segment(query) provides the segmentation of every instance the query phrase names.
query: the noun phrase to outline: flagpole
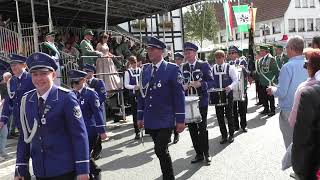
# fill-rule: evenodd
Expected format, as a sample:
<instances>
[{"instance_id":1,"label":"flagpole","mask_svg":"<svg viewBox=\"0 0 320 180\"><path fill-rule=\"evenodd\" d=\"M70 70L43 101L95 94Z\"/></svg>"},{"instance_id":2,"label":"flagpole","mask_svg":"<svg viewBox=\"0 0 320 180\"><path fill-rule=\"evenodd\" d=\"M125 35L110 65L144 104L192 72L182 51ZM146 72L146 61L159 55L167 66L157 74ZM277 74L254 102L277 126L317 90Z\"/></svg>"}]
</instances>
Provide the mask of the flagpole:
<instances>
[{"instance_id":1,"label":"flagpole","mask_svg":"<svg viewBox=\"0 0 320 180\"><path fill-rule=\"evenodd\" d=\"M240 49L242 50L243 49L242 46L243 37L243 33L241 30L240 35ZM238 6L240 6L240 0L238 0ZM239 28L238 26L238 30L239 32Z\"/></svg>"}]
</instances>

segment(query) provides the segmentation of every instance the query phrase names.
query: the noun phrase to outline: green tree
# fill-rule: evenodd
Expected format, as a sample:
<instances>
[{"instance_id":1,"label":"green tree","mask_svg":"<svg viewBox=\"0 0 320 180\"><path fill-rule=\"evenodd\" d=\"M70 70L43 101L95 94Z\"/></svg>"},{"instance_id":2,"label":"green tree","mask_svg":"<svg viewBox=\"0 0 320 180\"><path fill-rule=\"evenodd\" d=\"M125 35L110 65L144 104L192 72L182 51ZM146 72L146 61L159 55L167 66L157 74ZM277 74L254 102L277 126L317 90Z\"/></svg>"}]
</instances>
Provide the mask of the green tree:
<instances>
[{"instance_id":1,"label":"green tree","mask_svg":"<svg viewBox=\"0 0 320 180\"><path fill-rule=\"evenodd\" d=\"M189 6L188 11L184 14L185 36L187 40L193 40L198 41L201 45L202 48L202 43L204 39L211 41L216 42L217 38L217 33L219 30L218 24L216 20L215 14L214 3L212 2L202 2Z\"/></svg>"}]
</instances>

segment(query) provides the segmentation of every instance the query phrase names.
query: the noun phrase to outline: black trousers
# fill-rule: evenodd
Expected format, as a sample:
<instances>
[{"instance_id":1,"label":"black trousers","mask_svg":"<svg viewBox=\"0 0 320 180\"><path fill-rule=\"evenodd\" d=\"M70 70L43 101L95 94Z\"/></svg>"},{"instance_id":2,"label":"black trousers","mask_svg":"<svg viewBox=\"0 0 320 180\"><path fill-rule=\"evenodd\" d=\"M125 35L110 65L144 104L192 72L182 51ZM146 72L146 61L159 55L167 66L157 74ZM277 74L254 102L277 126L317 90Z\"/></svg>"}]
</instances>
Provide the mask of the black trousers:
<instances>
[{"instance_id":1,"label":"black trousers","mask_svg":"<svg viewBox=\"0 0 320 180\"><path fill-rule=\"evenodd\" d=\"M90 164L90 177L94 177L98 176L100 174L101 170L102 169L99 169L93 157L91 157L91 153L93 150L97 142L99 136L97 135L93 136L89 136L88 138L89 142ZM94 178L90 178L92 179Z\"/></svg>"},{"instance_id":2,"label":"black trousers","mask_svg":"<svg viewBox=\"0 0 320 180\"><path fill-rule=\"evenodd\" d=\"M38 177L35 179L40 180L76 180L76 173L74 172L70 172L59 176L47 178L38 178Z\"/></svg>"},{"instance_id":3,"label":"black trousers","mask_svg":"<svg viewBox=\"0 0 320 180\"><path fill-rule=\"evenodd\" d=\"M131 106L131 110L133 118L133 123L135 132L137 135L140 131L137 124L137 104L136 97L132 95L130 95L129 98L129 103Z\"/></svg>"},{"instance_id":4,"label":"black trousers","mask_svg":"<svg viewBox=\"0 0 320 180\"><path fill-rule=\"evenodd\" d=\"M160 162L161 169L163 176L163 180L173 180L175 179L173 171L171 156L170 156L168 148L168 144L170 140L173 129L171 128L167 128L165 129L148 129L148 131L154 142L154 147L155 153L157 156Z\"/></svg>"},{"instance_id":5,"label":"black trousers","mask_svg":"<svg viewBox=\"0 0 320 180\"><path fill-rule=\"evenodd\" d=\"M197 155L201 155L205 154L208 155L209 150L208 139L207 122L207 118L208 106L204 107L199 107L200 112L202 120L200 123L192 123L188 124L189 132L192 140L193 146L197 154Z\"/></svg>"},{"instance_id":6,"label":"black trousers","mask_svg":"<svg viewBox=\"0 0 320 180\"><path fill-rule=\"evenodd\" d=\"M228 105L224 106L215 106L216 111L216 115L217 117L220 130L223 139L228 137L228 135L224 118L224 115L226 115L227 120L228 124L229 134L231 136L233 136L234 132L234 127L233 110L233 95L234 94L230 93L228 95Z\"/></svg>"},{"instance_id":7,"label":"black trousers","mask_svg":"<svg viewBox=\"0 0 320 180\"><path fill-rule=\"evenodd\" d=\"M255 81L256 87L256 92L258 95L258 102L262 103L263 102L262 97L261 93L262 95L262 85L261 87L260 82L257 78Z\"/></svg>"},{"instance_id":8,"label":"black trousers","mask_svg":"<svg viewBox=\"0 0 320 180\"><path fill-rule=\"evenodd\" d=\"M268 95L266 89L269 87L265 86L261 86L262 90L261 88L262 95L261 93L262 97L262 101L263 100L262 102L264 107L264 109L269 110L269 106L270 107L270 111L273 112L275 112L275 100L273 95L271 96ZM269 104L270 102L270 106Z\"/></svg>"},{"instance_id":9,"label":"black trousers","mask_svg":"<svg viewBox=\"0 0 320 180\"><path fill-rule=\"evenodd\" d=\"M233 109L234 127L235 129L239 129L239 114L240 116L240 126L242 129L246 128L247 124L246 117L247 109L248 99L246 94L245 97L245 101L233 101Z\"/></svg>"}]
</instances>

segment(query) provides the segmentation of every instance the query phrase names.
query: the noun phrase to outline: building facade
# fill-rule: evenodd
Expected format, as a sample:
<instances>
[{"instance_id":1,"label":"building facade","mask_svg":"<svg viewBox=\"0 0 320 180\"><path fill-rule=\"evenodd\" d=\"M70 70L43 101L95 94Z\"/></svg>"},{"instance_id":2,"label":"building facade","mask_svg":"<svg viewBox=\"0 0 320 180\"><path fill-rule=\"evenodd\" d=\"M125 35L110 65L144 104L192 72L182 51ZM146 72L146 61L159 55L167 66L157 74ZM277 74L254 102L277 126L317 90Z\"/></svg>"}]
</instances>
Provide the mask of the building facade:
<instances>
[{"instance_id":1,"label":"building facade","mask_svg":"<svg viewBox=\"0 0 320 180\"><path fill-rule=\"evenodd\" d=\"M320 18L319 14L320 10L320 0L282 0L284 1L274 0L265 1L263 0L256 0L254 5L257 9L256 25L255 34L255 43L273 43L278 41L282 39L283 35L287 35L289 37L296 35L302 36L306 41L306 45L309 46L313 37L320 34ZM244 48L248 48L248 33L237 33L237 27L234 28L234 36L227 41L226 38L225 25L225 21L221 14L224 11L219 10L219 4L216 7L217 12L216 14L221 30L218 34L218 41L220 45L228 46L229 45L235 45ZM243 4L249 4L245 0L240 3ZM236 27L235 17L234 17L234 24Z\"/></svg>"},{"instance_id":2,"label":"building facade","mask_svg":"<svg viewBox=\"0 0 320 180\"><path fill-rule=\"evenodd\" d=\"M175 52L183 52L183 45L184 41L183 34L184 34L183 29L183 20L182 9L178 9L176 10L159 15L159 14L148 17L141 20L135 20L120 24L118 25L124 29L138 38L144 38L150 36L155 36L166 43L168 51Z\"/></svg>"}]
</instances>

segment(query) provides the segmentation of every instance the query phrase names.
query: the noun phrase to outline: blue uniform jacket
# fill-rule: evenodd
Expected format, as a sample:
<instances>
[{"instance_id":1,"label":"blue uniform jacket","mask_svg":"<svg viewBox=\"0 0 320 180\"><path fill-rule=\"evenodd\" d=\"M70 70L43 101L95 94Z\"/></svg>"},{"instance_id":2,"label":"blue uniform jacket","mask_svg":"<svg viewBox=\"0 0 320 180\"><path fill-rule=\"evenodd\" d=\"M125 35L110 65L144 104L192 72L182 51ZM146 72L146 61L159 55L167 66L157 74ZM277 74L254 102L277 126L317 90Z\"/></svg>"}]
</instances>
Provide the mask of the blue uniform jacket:
<instances>
[{"instance_id":1,"label":"blue uniform jacket","mask_svg":"<svg viewBox=\"0 0 320 180\"><path fill-rule=\"evenodd\" d=\"M211 69L208 63L200 60L196 60L196 63L192 72L191 74L191 72L189 63L185 63L183 66L183 71L184 83L188 83L191 81L200 81L201 83L201 87L197 88L198 95L200 99L199 106L200 107L204 107L208 106L209 102L208 93L208 89L211 89L214 85L214 80L213 78ZM188 92L186 92L186 95L188 95Z\"/></svg>"},{"instance_id":2,"label":"blue uniform jacket","mask_svg":"<svg viewBox=\"0 0 320 180\"><path fill-rule=\"evenodd\" d=\"M152 64L148 64L144 65L142 73L142 86L146 89L141 90L147 95L144 97L140 94L138 97L138 105L137 120L144 120L144 125L146 129L152 129L171 128L175 127L175 123L184 123L185 119L185 102L184 93L182 85L183 79L181 72L178 66L174 64L166 62L163 59L159 69L155 72L155 76L153 79L151 78L152 72Z\"/></svg>"},{"instance_id":3,"label":"blue uniform jacket","mask_svg":"<svg viewBox=\"0 0 320 180\"><path fill-rule=\"evenodd\" d=\"M106 99L107 95L106 88L105 84L103 80L97 78L93 78L89 85L89 87L94 89L98 94L100 100L100 104L103 105Z\"/></svg>"},{"instance_id":4,"label":"blue uniform jacket","mask_svg":"<svg viewBox=\"0 0 320 180\"><path fill-rule=\"evenodd\" d=\"M94 136L105 132L105 126L103 120L103 114L100 108L101 105L99 99L98 94L94 90L87 87L84 87L80 93L79 102L81 109L83 117L86 127L88 134L88 136Z\"/></svg>"},{"instance_id":5,"label":"blue uniform jacket","mask_svg":"<svg viewBox=\"0 0 320 180\"><path fill-rule=\"evenodd\" d=\"M44 113L44 117L46 122L42 124L38 112L38 99L36 90L31 91L26 94L26 103L25 110L28 124L32 129L35 119L39 125L34 137L29 145L23 141L23 133L21 132L18 142L16 166L16 175L25 176L28 169L29 157L33 158L32 159L33 170L36 177L42 177L44 178L57 176L74 171L77 175L89 173L89 148L88 137L85 125L79 105L75 95L73 92L54 85L53 86L45 102L47 113Z\"/></svg>"},{"instance_id":6,"label":"blue uniform jacket","mask_svg":"<svg viewBox=\"0 0 320 180\"><path fill-rule=\"evenodd\" d=\"M6 125L8 121L11 114L12 114L16 125L19 127L20 121L20 109L21 99L24 94L25 93L33 89L35 89L34 85L33 85L31 76L28 72L24 71L22 75L20 81L16 76L12 76L12 77L9 82L10 84L10 92L9 96L13 96L12 98L8 97L5 100L2 112L0 121L5 123Z\"/></svg>"}]
</instances>

